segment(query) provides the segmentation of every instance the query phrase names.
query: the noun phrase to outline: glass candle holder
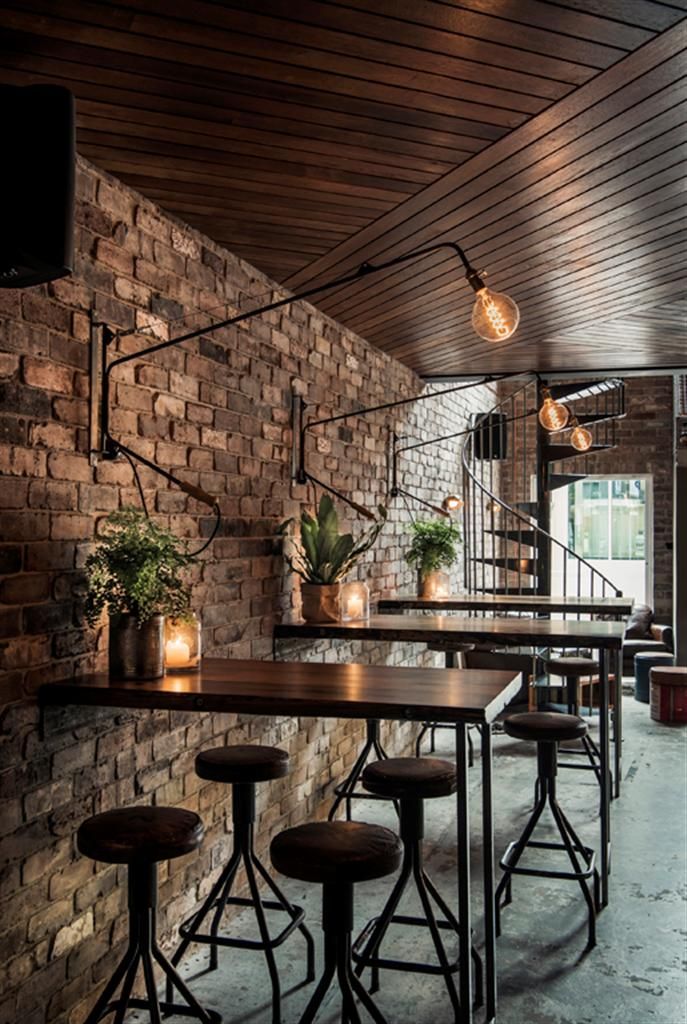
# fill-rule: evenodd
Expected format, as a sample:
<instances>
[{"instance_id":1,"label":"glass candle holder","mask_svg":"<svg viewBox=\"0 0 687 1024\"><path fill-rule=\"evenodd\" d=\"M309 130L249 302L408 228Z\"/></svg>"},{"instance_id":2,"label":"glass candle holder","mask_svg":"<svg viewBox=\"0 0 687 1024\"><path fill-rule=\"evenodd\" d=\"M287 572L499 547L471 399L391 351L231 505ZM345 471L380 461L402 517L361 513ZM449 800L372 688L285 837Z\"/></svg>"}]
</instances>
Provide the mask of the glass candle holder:
<instances>
[{"instance_id":1,"label":"glass candle holder","mask_svg":"<svg viewBox=\"0 0 687 1024\"><path fill-rule=\"evenodd\" d=\"M421 596L430 599L435 599L446 598L450 596L451 590L450 578L449 574L441 571L434 571L428 573L422 577L421 590Z\"/></svg>"},{"instance_id":2,"label":"glass candle holder","mask_svg":"<svg viewBox=\"0 0 687 1024\"><path fill-rule=\"evenodd\" d=\"M165 625L165 671L169 673L194 671L199 669L201 653L201 624L197 614L191 613L186 617L182 619L167 618Z\"/></svg>"},{"instance_id":3,"label":"glass candle holder","mask_svg":"<svg viewBox=\"0 0 687 1024\"><path fill-rule=\"evenodd\" d=\"M341 605L341 620L346 621L365 619L369 617L369 588L365 582L358 581L342 584L340 597Z\"/></svg>"}]
</instances>

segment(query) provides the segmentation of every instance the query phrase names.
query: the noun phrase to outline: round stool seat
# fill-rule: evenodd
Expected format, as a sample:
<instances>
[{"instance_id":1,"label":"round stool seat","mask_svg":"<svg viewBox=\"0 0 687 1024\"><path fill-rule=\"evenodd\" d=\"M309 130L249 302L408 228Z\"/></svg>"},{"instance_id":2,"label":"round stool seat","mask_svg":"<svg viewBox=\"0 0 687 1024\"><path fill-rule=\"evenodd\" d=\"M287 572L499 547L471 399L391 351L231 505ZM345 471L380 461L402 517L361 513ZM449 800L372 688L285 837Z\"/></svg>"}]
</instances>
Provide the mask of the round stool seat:
<instances>
[{"instance_id":1,"label":"round stool seat","mask_svg":"<svg viewBox=\"0 0 687 1024\"><path fill-rule=\"evenodd\" d=\"M287 776L289 757L287 752L276 747L256 745L237 745L214 748L200 752L196 757L195 768L197 775L203 779L226 783L255 783Z\"/></svg>"},{"instance_id":2,"label":"round stool seat","mask_svg":"<svg viewBox=\"0 0 687 1024\"><path fill-rule=\"evenodd\" d=\"M309 823L289 829L277 835L272 841L270 851L273 864L284 875L303 881L321 883L354 883L383 877L395 872L401 863L402 845L398 836L386 827L363 823L334 821Z\"/></svg>"},{"instance_id":3,"label":"round stool seat","mask_svg":"<svg viewBox=\"0 0 687 1024\"><path fill-rule=\"evenodd\" d=\"M364 788L372 793L392 798L415 797L420 799L446 796L455 792L457 783L455 765L444 760L433 758L402 757L387 759L371 763L365 768L362 778Z\"/></svg>"},{"instance_id":4,"label":"round stool seat","mask_svg":"<svg viewBox=\"0 0 687 1024\"><path fill-rule=\"evenodd\" d=\"M77 844L80 852L96 860L108 863L129 864L154 863L178 857L193 851L201 844L204 832L202 821L196 813L187 810L171 807L136 806L108 811L94 816L81 823L77 833Z\"/></svg>"},{"instance_id":5,"label":"round stool seat","mask_svg":"<svg viewBox=\"0 0 687 1024\"><path fill-rule=\"evenodd\" d=\"M585 722L577 716L554 712L529 712L513 715L504 720L504 731L509 735L518 739L542 742L558 742L582 738L587 732L587 727Z\"/></svg>"},{"instance_id":6,"label":"round stool seat","mask_svg":"<svg viewBox=\"0 0 687 1024\"><path fill-rule=\"evenodd\" d=\"M566 656L558 658L552 659L546 663L547 674L569 678L579 678L591 675L598 671L598 663L595 659L578 656Z\"/></svg>"}]
</instances>

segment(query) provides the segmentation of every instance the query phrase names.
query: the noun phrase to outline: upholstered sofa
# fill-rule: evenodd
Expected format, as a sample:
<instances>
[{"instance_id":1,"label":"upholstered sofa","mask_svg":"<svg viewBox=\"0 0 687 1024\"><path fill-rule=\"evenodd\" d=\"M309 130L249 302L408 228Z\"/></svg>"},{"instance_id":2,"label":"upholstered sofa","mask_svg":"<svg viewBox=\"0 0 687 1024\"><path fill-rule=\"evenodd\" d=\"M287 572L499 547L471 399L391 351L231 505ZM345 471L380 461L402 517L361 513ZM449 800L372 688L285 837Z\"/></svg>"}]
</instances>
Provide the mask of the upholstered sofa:
<instances>
[{"instance_id":1,"label":"upholstered sofa","mask_svg":"<svg viewBox=\"0 0 687 1024\"><path fill-rule=\"evenodd\" d=\"M645 651L674 653L673 631L671 626L654 622L653 610L645 605L635 605L631 616L627 624L622 648L623 662L623 675L634 675L634 655Z\"/></svg>"}]
</instances>

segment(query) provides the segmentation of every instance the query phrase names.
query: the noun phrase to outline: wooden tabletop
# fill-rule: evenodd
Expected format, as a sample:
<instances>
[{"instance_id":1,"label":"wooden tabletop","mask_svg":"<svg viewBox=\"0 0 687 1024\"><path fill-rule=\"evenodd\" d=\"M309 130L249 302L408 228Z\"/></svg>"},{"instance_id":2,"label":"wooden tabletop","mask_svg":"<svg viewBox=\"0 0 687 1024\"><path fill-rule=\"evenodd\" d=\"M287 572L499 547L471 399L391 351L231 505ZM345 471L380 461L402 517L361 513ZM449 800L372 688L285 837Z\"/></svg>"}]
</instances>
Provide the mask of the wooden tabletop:
<instances>
[{"instance_id":1,"label":"wooden tabletop","mask_svg":"<svg viewBox=\"0 0 687 1024\"><path fill-rule=\"evenodd\" d=\"M476 610L483 611L519 611L560 613L601 614L624 616L631 614L634 599L626 597L589 597L542 595L525 595L513 593L504 595L484 594L453 595L443 598L425 598L410 594L402 595L387 594L381 597L378 603L378 609L380 613L396 610L433 610L456 611Z\"/></svg>"},{"instance_id":2,"label":"wooden tabletop","mask_svg":"<svg viewBox=\"0 0 687 1024\"><path fill-rule=\"evenodd\" d=\"M447 669L218 659L203 659L200 672L166 676L158 680L137 682L112 680L106 675L91 675L43 685L39 694L41 703L53 705L80 705L297 716L457 721L490 723L520 691L520 676L509 671Z\"/></svg>"},{"instance_id":3,"label":"wooden tabletop","mask_svg":"<svg viewBox=\"0 0 687 1024\"><path fill-rule=\"evenodd\" d=\"M384 642L401 641L445 644L453 640L459 643L463 641L492 642L497 646L543 645L620 649L625 625L618 622L594 621L566 621L542 619L495 618L430 615L381 615L372 615L366 620L346 622L285 624L275 625L274 638L311 638L373 640Z\"/></svg>"}]
</instances>

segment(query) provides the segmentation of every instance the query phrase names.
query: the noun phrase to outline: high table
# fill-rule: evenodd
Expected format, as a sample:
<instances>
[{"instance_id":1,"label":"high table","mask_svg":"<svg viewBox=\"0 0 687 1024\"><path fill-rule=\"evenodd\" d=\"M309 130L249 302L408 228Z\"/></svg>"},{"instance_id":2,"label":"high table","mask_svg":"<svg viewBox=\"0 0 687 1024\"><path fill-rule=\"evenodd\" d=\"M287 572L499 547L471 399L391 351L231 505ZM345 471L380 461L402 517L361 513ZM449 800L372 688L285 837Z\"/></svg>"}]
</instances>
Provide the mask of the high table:
<instances>
[{"instance_id":1,"label":"high table","mask_svg":"<svg viewBox=\"0 0 687 1024\"><path fill-rule=\"evenodd\" d=\"M496 1018L496 985L491 730L493 720L519 692L520 677L510 672L337 664L306 663L203 659L200 672L140 682L116 681L105 675L92 675L43 685L39 692L40 705L90 705L107 707L300 716L423 721L430 717L454 724L457 774L456 796L460 995L463 1022L471 1024L474 1015L471 964L470 845L467 746L467 724L479 724L482 738L483 867L485 927L485 963L487 1020Z\"/></svg>"},{"instance_id":2,"label":"high table","mask_svg":"<svg viewBox=\"0 0 687 1024\"><path fill-rule=\"evenodd\" d=\"M383 595L378 602L379 614L405 610L466 611L519 611L537 614L550 614L555 613L604 615L611 618L620 619L631 614L634 600L626 597L565 596L543 595L526 595L514 593L501 595L489 594L474 594L452 595L441 598L428 598L411 595Z\"/></svg>"},{"instance_id":3,"label":"high table","mask_svg":"<svg viewBox=\"0 0 687 1024\"><path fill-rule=\"evenodd\" d=\"M377 603L379 614L410 611L431 611L520 612L538 615L563 614L580 615L584 614L599 615L609 619L622 620L631 614L634 600L630 597L543 595L525 595L516 593L496 595L487 593L455 595L439 598L426 598L411 594L401 595L383 595ZM622 654L619 648L615 653L613 666L614 690L614 796L620 796L622 741ZM447 666L450 659L447 653Z\"/></svg>"},{"instance_id":4,"label":"high table","mask_svg":"<svg viewBox=\"0 0 687 1024\"><path fill-rule=\"evenodd\" d=\"M497 646L542 646L587 647L599 651L599 737L601 788L600 830L600 849L599 853L602 906L608 904L608 880L610 861L610 788L609 707L609 660L612 653L621 651L624 628L623 623L600 621L568 621L530 618L479 617L416 615L372 615L366 620L320 623L281 624L274 627L274 642L284 638L316 639L372 640L379 642L413 642L431 644L459 644L466 641L490 642Z\"/></svg>"}]
</instances>

